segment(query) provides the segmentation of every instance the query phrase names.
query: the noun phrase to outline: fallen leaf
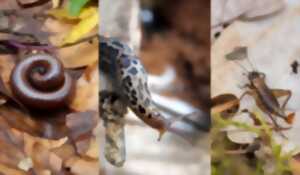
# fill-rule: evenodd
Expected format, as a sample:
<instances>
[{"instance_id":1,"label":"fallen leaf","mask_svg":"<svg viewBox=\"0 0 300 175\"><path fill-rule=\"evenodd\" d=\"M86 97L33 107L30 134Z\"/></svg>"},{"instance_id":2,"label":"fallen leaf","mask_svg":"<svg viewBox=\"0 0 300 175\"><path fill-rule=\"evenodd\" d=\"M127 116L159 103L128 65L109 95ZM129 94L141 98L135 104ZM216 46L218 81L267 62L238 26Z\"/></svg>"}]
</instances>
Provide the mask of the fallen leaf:
<instances>
[{"instance_id":1,"label":"fallen leaf","mask_svg":"<svg viewBox=\"0 0 300 175\"><path fill-rule=\"evenodd\" d=\"M98 90L99 80L98 68L95 68L92 73L92 79L89 81L87 80L85 75L84 75L77 81L76 88L77 90L74 99L70 105L70 108L76 111L82 111L92 110L97 111L98 107L98 95L94 95L97 94L98 94L99 88Z\"/></svg>"},{"instance_id":2,"label":"fallen leaf","mask_svg":"<svg viewBox=\"0 0 300 175\"><path fill-rule=\"evenodd\" d=\"M59 7L61 1L59 0L52 0L52 8L56 8Z\"/></svg>"},{"instance_id":3,"label":"fallen leaf","mask_svg":"<svg viewBox=\"0 0 300 175\"><path fill-rule=\"evenodd\" d=\"M90 7L83 10L79 16L79 17L81 20L78 24L74 26L70 33L66 36L63 42L63 45L68 43L72 43L76 41L84 36L93 30L98 24L99 20L98 16L99 16L97 8Z\"/></svg>"},{"instance_id":4,"label":"fallen leaf","mask_svg":"<svg viewBox=\"0 0 300 175\"><path fill-rule=\"evenodd\" d=\"M98 119L97 114L95 111L84 111L86 112L81 112L71 113L67 115L66 121L66 125L70 130L70 132L71 138L75 139L81 135L85 134L86 133L92 133L92 130L96 127Z\"/></svg>"},{"instance_id":5,"label":"fallen leaf","mask_svg":"<svg viewBox=\"0 0 300 175\"><path fill-rule=\"evenodd\" d=\"M220 113L222 117L227 118L234 115L238 112L239 106L239 99L233 94L223 94L216 96L212 98L212 106L211 113L213 114Z\"/></svg>"},{"instance_id":6,"label":"fallen leaf","mask_svg":"<svg viewBox=\"0 0 300 175\"><path fill-rule=\"evenodd\" d=\"M72 158L67 161L66 162L66 166L70 168L71 172L75 174L90 175L99 175L100 170L97 161L90 161L82 159L74 158Z\"/></svg>"},{"instance_id":7,"label":"fallen leaf","mask_svg":"<svg viewBox=\"0 0 300 175\"><path fill-rule=\"evenodd\" d=\"M289 162L291 169L293 173L293 175L300 175L300 154L296 154L298 155L294 155L293 157Z\"/></svg>"}]
</instances>

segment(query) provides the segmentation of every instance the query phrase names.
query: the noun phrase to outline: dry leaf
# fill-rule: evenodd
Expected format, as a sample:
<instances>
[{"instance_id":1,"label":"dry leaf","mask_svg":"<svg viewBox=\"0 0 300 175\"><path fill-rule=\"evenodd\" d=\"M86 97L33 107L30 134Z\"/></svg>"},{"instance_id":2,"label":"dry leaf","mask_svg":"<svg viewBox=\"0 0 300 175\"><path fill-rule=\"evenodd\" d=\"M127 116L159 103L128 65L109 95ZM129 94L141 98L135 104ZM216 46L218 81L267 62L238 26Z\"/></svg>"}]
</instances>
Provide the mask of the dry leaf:
<instances>
[{"instance_id":1,"label":"dry leaf","mask_svg":"<svg viewBox=\"0 0 300 175\"><path fill-rule=\"evenodd\" d=\"M71 159L70 159L66 162L66 166L69 167L70 167L72 173L76 174L89 175L99 175L100 170L97 161L88 161L83 159L73 158Z\"/></svg>"},{"instance_id":2,"label":"dry leaf","mask_svg":"<svg viewBox=\"0 0 300 175\"><path fill-rule=\"evenodd\" d=\"M81 20L77 25L73 27L72 31L66 37L63 42L63 44L72 43L76 41L84 36L93 30L98 24L99 20L98 16L98 12L97 8L90 7L90 8L83 9L79 16L79 17Z\"/></svg>"},{"instance_id":3,"label":"dry leaf","mask_svg":"<svg viewBox=\"0 0 300 175\"><path fill-rule=\"evenodd\" d=\"M293 173L293 175L300 175L300 162L299 158L300 160L300 155L298 154L292 157L294 158L291 159L289 163L292 171Z\"/></svg>"},{"instance_id":4,"label":"dry leaf","mask_svg":"<svg viewBox=\"0 0 300 175\"><path fill-rule=\"evenodd\" d=\"M59 5L61 1L59 0L52 0L52 8L56 8L60 6Z\"/></svg>"},{"instance_id":5,"label":"dry leaf","mask_svg":"<svg viewBox=\"0 0 300 175\"><path fill-rule=\"evenodd\" d=\"M98 94L98 85L99 83L98 68L95 68L92 73L92 78L89 82L86 78L87 77L83 75L77 82L76 89L77 89L74 100L73 101L70 105L70 108L74 109L76 111L81 111L94 110L94 111L98 109L98 95L94 95L97 94Z\"/></svg>"},{"instance_id":6,"label":"dry leaf","mask_svg":"<svg viewBox=\"0 0 300 175\"><path fill-rule=\"evenodd\" d=\"M222 94L212 98L212 107L211 112L212 114L221 113L221 117L222 116L226 118L233 115L238 111L239 107L239 100L235 95L231 94Z\"/></svg>"}]
</instances>

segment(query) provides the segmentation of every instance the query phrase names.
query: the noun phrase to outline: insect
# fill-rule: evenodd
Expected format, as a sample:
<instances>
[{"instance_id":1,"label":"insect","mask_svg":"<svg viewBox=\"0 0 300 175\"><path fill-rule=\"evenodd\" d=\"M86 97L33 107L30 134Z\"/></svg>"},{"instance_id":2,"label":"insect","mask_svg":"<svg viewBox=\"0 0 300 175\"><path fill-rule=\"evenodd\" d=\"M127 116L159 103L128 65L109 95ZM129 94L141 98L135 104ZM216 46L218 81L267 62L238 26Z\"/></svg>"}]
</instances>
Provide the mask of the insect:
<instances>
[{"instance_id":1,"label":"insect","mask_svg":"<svg viewBox=\"0 0 300 175\"><path fill-rule=\"evenodd\" d=\"M168 129L171 124L172 123L162 115L154 104L149 91L147 81L147 73L139 59L135 56L133 52L129 47L117 40L100 36L100 50L101 54L100 63L100 74L105 75L105 77L110 84L105 88L113 92L115 92L120 99L145 123L151 127L159 131L159 140L162 136Z\"/></svg>"},{"instance_id":2,"label":"insect","mask_svg":"<svg viewBox=\"0 0 300 175\"><path fill-rule=\"evenodd\" d=\"M254 67L250 61L247 56L245 57L253 67L254 71L249 71L243 67L243 69L247 71L247 77L249 81L245 86L248 89L241 95L240 100L245 96L248 95L252 96L255 100L256 104L261 110L267 114L274 124L276 130L290 129L286 128L280 127L276 119L272 116L276 116L281 118L289 124L292 124L294 116L294 113L286 115L285 112L285 107L290 98L292 94L290 90L278 89L271 89L266 83L266 75L263 73L255 70ZM243 55L247 55L247 49L243 47L239 47L241 48L237 48L232 52L237 52L239 55ZM277 98L287 96L282 105L280 105ZM225 56L230 60L237 60L233 58L234 54L231 53Z\"/></svg>"}]
</instances>

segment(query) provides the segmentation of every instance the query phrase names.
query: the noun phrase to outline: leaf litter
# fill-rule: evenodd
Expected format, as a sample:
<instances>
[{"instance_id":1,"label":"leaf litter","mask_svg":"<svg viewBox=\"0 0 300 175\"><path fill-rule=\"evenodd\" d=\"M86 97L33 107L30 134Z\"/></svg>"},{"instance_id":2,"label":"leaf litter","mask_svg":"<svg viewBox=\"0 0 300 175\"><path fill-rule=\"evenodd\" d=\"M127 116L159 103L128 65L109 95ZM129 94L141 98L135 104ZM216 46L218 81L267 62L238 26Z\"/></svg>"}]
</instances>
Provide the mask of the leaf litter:
<instances>
[{"instance_id":1,"label":"leaf litter","mask_svg":"<svg viewBox=\"0 0 300 175\"><path fill-rule=\"evenodd\" d=\"M64 48L60 48L63 44L76 42L83 38L93 35L96 30L98 19L94 17L89 19L97 10L97 6L93 5L84 5L79 8L81 12L90 13L82 17L73 16L78 20L71 22L65 19L55 18L55 11L51 17L48 12L54 8L63 10L67 9L71 2L49 1L41 1L29 2L20 0L19 4L12 1L5 0L0 2L1 6L0 17L1 22L0 29L1 50L0 55L0 141L0 174L11 174L15 175L36 174L40 175L53 174L84 174L95 175L100 173L100 166L98 158L98 152L99 146L96 140L95 129L98 124L98 72L96 64L98 57L98 49L97 42L81 42ZM75 99L69 106L58 111L47 112L35 111L27 109L13 97L9 84L9 80L12 69L22 55L37 49L43 51L48 51L49 47L52 54L56 55L77 80ZM86 28L83 26L77 27L82 22L91 24ZM12 41L17 44L11 45ZM94 41L97 38L90 38Z\"/></svg>"}]
</instances>

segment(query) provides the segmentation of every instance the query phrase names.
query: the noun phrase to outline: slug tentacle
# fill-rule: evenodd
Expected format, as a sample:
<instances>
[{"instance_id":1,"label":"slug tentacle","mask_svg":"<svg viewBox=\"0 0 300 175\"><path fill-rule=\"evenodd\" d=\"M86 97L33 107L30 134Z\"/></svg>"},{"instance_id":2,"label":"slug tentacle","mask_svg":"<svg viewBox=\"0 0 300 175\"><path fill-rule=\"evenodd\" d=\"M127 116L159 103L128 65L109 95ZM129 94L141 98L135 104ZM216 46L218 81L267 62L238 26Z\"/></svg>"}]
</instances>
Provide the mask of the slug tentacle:
<instances>
[{"instance_id":1,"label":"slug tentacle","mask_svg":"<svg viewBox=\"0 0 300 175\"><path fill-rule=\"evenodd\" d=\"M71 99L74 94L75 89L73 80L68 73L64 72L63 64L58 60L50 55L44 54L36 54L27 57L17 64L14 68L11 74L10 82L13 94L25 105L31 108L44 109L49 109L60 108L64 106L69 103Z\"/></svg>"}]
</instances>

